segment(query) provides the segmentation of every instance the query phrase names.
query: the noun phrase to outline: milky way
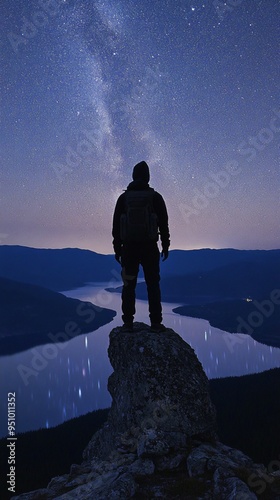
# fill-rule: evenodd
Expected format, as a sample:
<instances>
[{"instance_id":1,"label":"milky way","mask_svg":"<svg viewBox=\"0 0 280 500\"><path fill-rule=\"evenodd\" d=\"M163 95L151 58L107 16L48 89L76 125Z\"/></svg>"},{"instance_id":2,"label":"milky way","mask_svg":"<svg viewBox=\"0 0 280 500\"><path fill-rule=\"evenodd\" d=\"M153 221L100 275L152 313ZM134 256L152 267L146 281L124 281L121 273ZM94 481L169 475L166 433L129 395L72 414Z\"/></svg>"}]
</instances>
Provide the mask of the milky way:
<instances>
[{"instance_id":1,"label":"milky way","mask_svg":"<svg viewBox=\"0 0 280 500\"><path fill-rule=\"evenodd\" d=\"M80 247L111 254L111 220L116 199L130 181L132 166L139 161L146 160L150 166L152 186L164 196L169 211L172 248L230 247L241 248L279 248L279 190L280 113L279 90L279 23L280 5L278 0L209 1L189 0L136 1L42 0L27 2L19 0L3 0L0 7L1 39L1 106L0 243L45 247Z\"/></svg>"}]
</instances>

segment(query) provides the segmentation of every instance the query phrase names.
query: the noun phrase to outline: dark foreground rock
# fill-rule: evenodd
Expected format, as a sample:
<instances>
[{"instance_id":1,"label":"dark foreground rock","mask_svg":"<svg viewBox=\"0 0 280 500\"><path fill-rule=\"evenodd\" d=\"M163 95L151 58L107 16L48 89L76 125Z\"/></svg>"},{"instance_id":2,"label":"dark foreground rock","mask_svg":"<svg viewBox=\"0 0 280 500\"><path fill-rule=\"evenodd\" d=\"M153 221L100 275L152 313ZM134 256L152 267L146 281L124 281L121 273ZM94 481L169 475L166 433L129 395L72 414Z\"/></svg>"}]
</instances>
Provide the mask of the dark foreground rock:
<instances>
[{"instance_id":1,"label":"dark foreground rock","mask_svg":"<svg viewBox=\"0 0 280 500\"><path fill-rule=\"evenodd\" d=\"M151 333L146 325L137 323L134 333L125 333L116 328L110 333L109 357L114 370L108 381L108 387L113 400L107 423L93 437L84 452L82 465L73 465L69 474L52 479L47 488L14 497L22 500L75 498L101 500L134 498L139 500L156 498L173 499L231 499L243 500L256 499L261 484L265 486L267 498L280 498L279 479L276 474L266 474L264 466L256 464L241 452L220 443L216 435L216 420L215 411L209 396L207 378L193 350L180 336L170 329L160 334Z\"/></svg>"},{"instance_id":2,"label":"dark foreground rock","mask_svg":"<svg viewBox=\"0 0 280 500\"><path fill-rule=\"evenodd\" d=\"M198 437L211 440L215 435L215 410L210 400L208 389L208 380L192 348L177 334L171 330L158 334L152 334L146 326L140 324L136 333L119 333L118 329L114 329L110 335L109 358L114 370L108 381L108 388L113 400L108 420L108 425L98 433L89 444L85 453L87 460L96 455L103 459L107 457L112 450L119 449L136 452L139 457L154 455L163 456L174 450L187 446L191 438Z\"/></svg>"}]
</instances>

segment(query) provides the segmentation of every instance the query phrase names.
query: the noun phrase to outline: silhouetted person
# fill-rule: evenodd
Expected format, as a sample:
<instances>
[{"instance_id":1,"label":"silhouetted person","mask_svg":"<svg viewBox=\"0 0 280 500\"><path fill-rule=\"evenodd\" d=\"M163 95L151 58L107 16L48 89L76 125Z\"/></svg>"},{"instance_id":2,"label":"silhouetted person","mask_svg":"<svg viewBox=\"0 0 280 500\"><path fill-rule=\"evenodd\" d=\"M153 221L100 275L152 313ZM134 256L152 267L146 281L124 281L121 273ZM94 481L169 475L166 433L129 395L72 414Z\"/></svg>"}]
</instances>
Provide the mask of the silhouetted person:
<instances>
[{"instance_id":1,"label":"silhouetted person","mask_svg":"<svg viewBox=\"0 0 280 500\"><path fill-rule=\"evenodd\" d=\"M170 240L167 209L162 196L149 186L150 175L149 168L146 162L142 161L133 168L133 180L128 186L126 191L118 197L113 218L113 244L116 260L122 265L122 278L124 283L122 293L123 331L132 331L135 312L135 291L140 263L142 265L148 293L149 313L152 331L159 332L165 330L162 320L161 296L159 283L160 279L160 254L157 243L160 235L162 247L162 255L163 261L167 259Z\"/></svg>"}]
</instances>

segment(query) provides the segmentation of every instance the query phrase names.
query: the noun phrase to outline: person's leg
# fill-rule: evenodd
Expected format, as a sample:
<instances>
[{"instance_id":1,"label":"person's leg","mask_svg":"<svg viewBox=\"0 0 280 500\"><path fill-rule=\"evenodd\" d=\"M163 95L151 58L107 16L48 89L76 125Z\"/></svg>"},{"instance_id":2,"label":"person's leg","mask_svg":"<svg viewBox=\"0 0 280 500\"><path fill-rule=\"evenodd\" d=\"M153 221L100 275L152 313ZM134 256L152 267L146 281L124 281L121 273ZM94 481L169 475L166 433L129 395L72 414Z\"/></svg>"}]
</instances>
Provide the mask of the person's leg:
<instances>
[{"instance_id":1,"label":"person's leg","mask_svg":"<svg viewBox=\"0 0 280 500\"><path fill-rule=\"evenodd\" d=\"M122 277L123 281L122 298L122 313L123 311L122 319L124 323L128 324L132 324L133 322L135 311L135 291L137 280L138 273L139 269L139 257L137 253L137 249L132 246L124 246L122 250L121 262L122 264Z\"/></svg>"},{"instance_id":2,"label":"person's leg","mask_svg":"<svg viewBox=\"0 0 280 500\"><path fill-rule=\"evenodd\" d=\"M161 295L159 283L160 281L160 254L158 248L156 244L150 244L144 246L142 251L141 258L141 262L147 287L149 307L149 313L151 324L161 324L162 320L162 316Z\"/></svg>"}]
</instances>

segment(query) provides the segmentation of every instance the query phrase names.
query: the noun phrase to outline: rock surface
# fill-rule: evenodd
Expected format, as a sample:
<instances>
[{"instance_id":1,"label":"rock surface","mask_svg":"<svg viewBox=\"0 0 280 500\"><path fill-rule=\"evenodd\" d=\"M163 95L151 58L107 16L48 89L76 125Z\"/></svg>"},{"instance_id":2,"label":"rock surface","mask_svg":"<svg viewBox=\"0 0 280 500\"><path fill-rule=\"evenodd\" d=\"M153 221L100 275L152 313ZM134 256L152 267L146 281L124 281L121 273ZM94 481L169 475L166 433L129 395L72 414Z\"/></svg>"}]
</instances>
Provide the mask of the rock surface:
<instances>
[{"instance_id":1,"label":"rock surface","mask_svg":"<svg viewBox=\"0 0 280 500\"><path fill-rule=\"evenodd\" d=\"M194 351L178 334L171 330L159 334L151 333L146 325L138 324L133 333L120 333L117 328L110 333L109 358L114 370L108 381L108 388L113 400L107 424L90 442L85 453L86 460L95 455L105 459L110 452L116 449L124 449L131 452L137 451L138 457L167 455L171 450L176 450L188 445L192 437L215 438L215 410L210 400L208 389L208 380Z\"/></svg>"},{"instance_id":2,"label":"rock surface","mask_svg":"<svg viewBox=\"0 0 280 500\"><path fill-rule=\"evenodd\" d=\"M256 464L241 452L228 447L219 442L216 433L215 410L208 394L208 381L203 369L192 348L177 334L171 329L159 334L151 333L147 324L136 323L134 332L123 332L117 327L110 333L109 357L114 370L108 381L108 388L112 396L112 403L107 422L93 437L84 452L82 465L72 465L70 473L53 479L46 488L15 497L22 500L65 499L71 498L104 500L133 498L137 500L158 498L169 499L206 499L244 500L257 499L262 484L266 491L266 498L280 499L280 479L266 472L264 466Z\"/></svg>"}]
</instances>

